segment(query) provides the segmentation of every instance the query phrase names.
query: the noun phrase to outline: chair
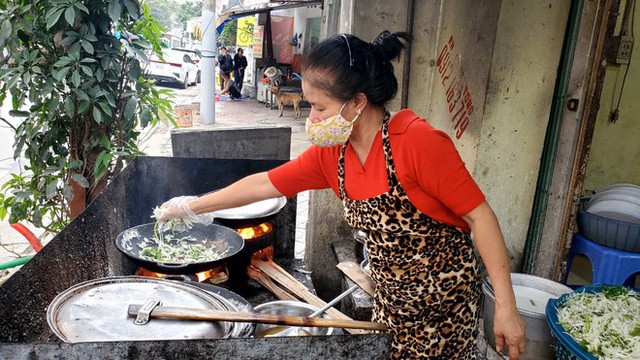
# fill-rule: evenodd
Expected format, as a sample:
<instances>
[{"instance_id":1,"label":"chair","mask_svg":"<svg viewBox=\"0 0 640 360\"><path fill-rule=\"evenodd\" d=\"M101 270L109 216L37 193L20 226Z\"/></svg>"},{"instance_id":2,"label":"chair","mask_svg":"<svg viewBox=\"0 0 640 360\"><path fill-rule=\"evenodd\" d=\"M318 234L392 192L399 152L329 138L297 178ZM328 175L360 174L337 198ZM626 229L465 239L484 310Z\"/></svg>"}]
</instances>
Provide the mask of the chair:
<instances>
[{"instance_id":1,"label":"chair","mask_svg":"<svg viewBox=\"0 0 640 360\"><path fill-rule=\"evenodd\" d=\"M585 256L591 261L593 272L593 284L597 283L611 285L621 285L634 286L635 277L631 276L640 272L640 253L634 253L601 246L591 241L576 233L573 238L573 243L571 247L567 264L567 278L575 256L580 254Z\"/></svg>"}]
</instances>

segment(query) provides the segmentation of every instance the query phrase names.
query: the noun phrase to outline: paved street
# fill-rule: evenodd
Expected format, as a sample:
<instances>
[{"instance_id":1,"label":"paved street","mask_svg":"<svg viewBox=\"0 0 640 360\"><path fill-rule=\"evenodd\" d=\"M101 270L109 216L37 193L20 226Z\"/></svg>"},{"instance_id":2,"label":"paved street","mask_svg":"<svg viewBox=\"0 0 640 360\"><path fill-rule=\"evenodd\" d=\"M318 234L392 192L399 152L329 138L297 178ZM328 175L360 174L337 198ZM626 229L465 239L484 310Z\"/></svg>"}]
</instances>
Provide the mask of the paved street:
<instances>
[{"instance_id":1,"label":"paved street","mask_svg":"<svg viewBox=\"0 0 640 360\"><path fill-rule=\"evenodd\" d=\"M277 110L269 108L253 99L245 99L238 101L221 101L216 103L215 117L216 124L208 125L194 124L194 128L214 128L218 126L258 127L279 126L286 125L292 128L291 156L295 157L310 145L304 133L304 120L308 114L309 108L301 108L302 114L301 119L295 119L292 108L288 107L284 110L283 117L279 118ZM142 129L139 146L148 156L172 156L170 133L172 125L160 124L155 127ZM7 219L0 223L0 263L34 253L33 249L29 245L24 238L9 226ZM0 180L0 184L4 183L12 173L17 173L24 164L24 159L17 161L13 161L13 131L5 124L0 124ZM298 220L296 238L296 255L301 258L304 247L304 231L306 223L308 200L308 193L298 195ZM183 90L176 87L167 87L173 90L175 96L174 105L189 104L200 101L200 85ZM7 103L0 111L1 116L7 118L10 107ZM17 124L17 119L11 119L12 124ZM0 281L4 272L0 271ZM37 233L37 229L31 229Z\"/></svg>"}]
</instances>

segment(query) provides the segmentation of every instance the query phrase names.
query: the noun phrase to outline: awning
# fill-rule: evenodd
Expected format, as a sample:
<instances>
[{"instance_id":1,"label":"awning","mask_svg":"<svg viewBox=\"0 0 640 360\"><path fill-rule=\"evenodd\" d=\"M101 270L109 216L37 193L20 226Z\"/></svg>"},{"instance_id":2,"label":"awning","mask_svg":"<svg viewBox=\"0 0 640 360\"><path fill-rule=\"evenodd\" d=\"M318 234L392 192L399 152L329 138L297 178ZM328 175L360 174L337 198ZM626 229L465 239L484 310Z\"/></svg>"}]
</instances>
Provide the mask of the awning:
<instances>
[{"instance_id":1,"label":"awning","mask_svg":"<svg viewBox=\"0 0 640 360\"><path fill-rule=\"evenodd\" d=\"M322 0L292 0L288 1L279 1L276 3L263 4L251 7L252 6L243 6L239 4L226 9L217 15L217 19L224 19L219 21L231 20L242 17L261 13L265 13L278 10L283 10L293 8L312 6L322 6L323 2Z\"/></svg>"}]
</instances>

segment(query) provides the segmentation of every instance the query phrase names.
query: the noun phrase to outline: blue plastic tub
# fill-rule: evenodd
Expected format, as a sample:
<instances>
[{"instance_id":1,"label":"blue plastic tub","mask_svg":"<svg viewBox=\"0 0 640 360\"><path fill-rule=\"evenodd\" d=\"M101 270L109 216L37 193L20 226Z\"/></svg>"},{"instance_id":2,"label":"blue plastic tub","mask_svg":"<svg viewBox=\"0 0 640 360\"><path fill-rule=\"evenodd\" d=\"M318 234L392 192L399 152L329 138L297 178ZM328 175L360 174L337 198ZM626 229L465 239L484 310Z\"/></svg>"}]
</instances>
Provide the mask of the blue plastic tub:
<instances>
[{"instance_id":1,"label":"blue plastic tub","mask_svg":"<svg viewBox=\"0 0 640 360\"><path fill-rule=\"evenodd\" d=\"M600 245L629 252L640 252L640 224L636 224L612 219L590 213L585 209L590 198L583 198L581 200L577 216L577 223L579 232L586 238Z\"/></svg>"}]
</instances>

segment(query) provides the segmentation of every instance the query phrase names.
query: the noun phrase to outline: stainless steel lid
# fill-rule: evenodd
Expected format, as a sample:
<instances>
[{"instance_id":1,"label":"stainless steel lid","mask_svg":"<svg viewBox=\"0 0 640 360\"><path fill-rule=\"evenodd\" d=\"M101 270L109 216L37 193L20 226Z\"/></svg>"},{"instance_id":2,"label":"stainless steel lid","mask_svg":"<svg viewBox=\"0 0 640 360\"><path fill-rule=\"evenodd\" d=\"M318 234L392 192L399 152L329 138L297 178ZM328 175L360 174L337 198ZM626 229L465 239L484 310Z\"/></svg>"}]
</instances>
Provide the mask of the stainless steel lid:
<instances>
[{"instance_id":1,"label":"stainless steel lid","mask_svg":"<svg viewBox=\"0 0 640 360\"><path fill-rule=\"evenodd\" d=\"M47 321L53 332L65 342L74 343L78 342L152 340L212 339L227 338L233 333L234 325L228 322L211 322L152 318L146 325L136 325L133 318L128 316L128 308L130 304L143 304L152 299L161 301L163 305L220 310L227 310L227 306L217 297L193 286L155 278L130 276L97 279L75 285L57 296L47 308Z\"/></svg>"},{"instance_id":2,"label":"stainless steel lid","mask_svg":"<svg viewBox=\"0 0 640 360\"><path fill-rule=\"evenodd\" d=\"M259 201L254 203L239 207L211 212L215 218L232 219L249 219L269 216L278 213L286 204L286 197L281 197Z\"/></svg>"}]
</instances>

